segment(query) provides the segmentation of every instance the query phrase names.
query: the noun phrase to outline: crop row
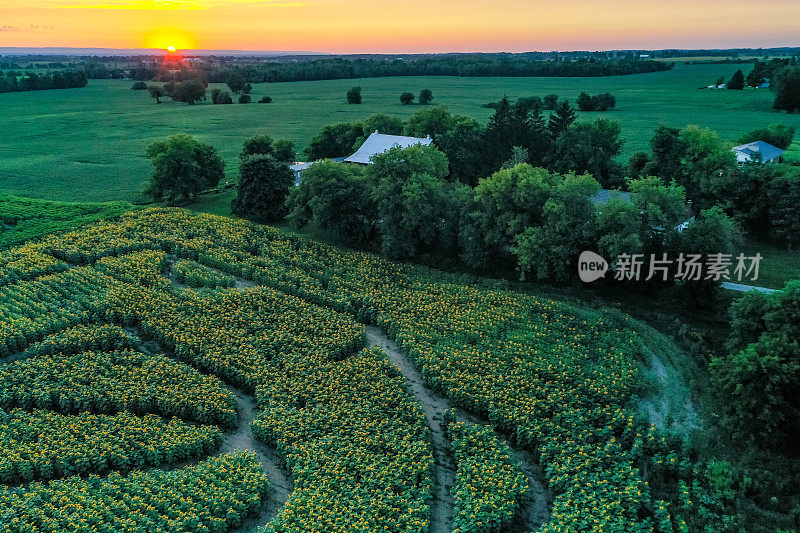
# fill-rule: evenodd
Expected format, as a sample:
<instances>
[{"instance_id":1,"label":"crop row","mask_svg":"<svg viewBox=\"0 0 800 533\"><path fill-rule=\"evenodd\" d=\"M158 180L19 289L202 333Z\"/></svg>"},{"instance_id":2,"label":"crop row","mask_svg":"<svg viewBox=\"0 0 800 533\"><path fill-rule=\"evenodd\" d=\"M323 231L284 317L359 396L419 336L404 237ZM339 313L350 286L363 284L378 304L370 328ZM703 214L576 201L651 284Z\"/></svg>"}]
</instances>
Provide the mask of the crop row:
<instances>
[{"instance_id":1,"label":"crop row","mask_svg":"<svg viewBox=\"0 0 800 533\"><path fill-rule=\"evenodd\" d=\"M465 422L449 422L446 427L456 465L453 518L453 533L495 533L507 531L511 525L519 508L520 499L529 488L526 478L513 458L512 450L500 440L491 428Z\"/></svg>"},{"instance_id":2,"label":"crop row","mask_svg":"<svg viewBox=\"0 0 800 533\"><path fill-rule=\"evenodd\" d=\"M65 533L91 531L106 533L174 533L178 531L220 533L239 527L245 518L259 509L267 490L268 482L254 453L238 453L210 459L196 465L172 471L152 470L148 472L135 471L125 477L115 472L107 477L90 476L87 480L76 476L43 484L36 482L17 488L0 488L0 533Z\"/></svg>"},{"instance_id":3,"label":"crop row","mask_svg":"<svg viewBox=\"0 0 800 533\"><path fill-rule=\"evenodd\" d=\"M23 352L23 356L52 355L57 353L70 354L75 354L87 351L116 351L128 348L135 348L138 340L121 328L112 324L81 324L49 335L42 340L31 345Z\"/></svg>"},{"instance_id":4,"label":"crop row","mask_svg":"<svg viewBox=\"0 0 800 533\"><path fill-rule=\"evenodd\" d=\"M176 416L191 421L233 427L236 423L236 399L216 377L203 375L191 367L159 355L148 355L128 350L111 352L85 352L77 354L55 354L51 356L38 356L0 366L0 408L52 409L65 413L87 412L110 413L129 411L136 413L153 413L168 417Z\"/></svg>"},{"instance_id":5,"label":"crop row","mask_svg":"<svg viewBox=\"0 0 800 533\"><path fill-rule=\"evenodd\" d=\"M0 252L0 285L8 284L33 278L39 276L64 271L69 266L47 254L42 253L38 245L25 245L9 250Z\"/></svg>"},{"instance_id":6,"label":"crop row","mask_svg":"<svg viewBox=\"0 0 800 533\"><path fill-rule=\"evenodd\" d=\"M274 445L285 454L295 481L295 489L281 513L262 533L293 532L348 533L354 531L387 531L428 532L432 480L433 458L423 414L412 397L405 390L405 381L379 349L363 351L340 362L328 360L316 353L309 357L294 355L285 357L282 365L271 364L264 367L265 378L255 393L263 411L252 426L257 438Z\"/></svg>"},{"instance_id":7,"label":"crop row","mask_svg":"<svg viewBox=\"0 0 800 533\"><path fill-rule=\"evenodd\" d=\"M197 293L186 291L176 294L141 287L110 291L107 295L106 317L115 322L138 325L143 334L156 339L182 359L250 390L254 390L265 364L290 354L321 354L330 359L342 359L364 345L364 328L348 317L267 288L259 288L248 291L224 291L216 293Z\"/></svg>"},{"instance_id":8,"label":"crop row","mask_svg":"<svg viewBox=\"0 0 800 533\"><path fill-rule=\"evenodd\" d=\"M120 283L87 267L41 277L35 280L22 282L0 287L0 358L19 352L48 335L76 325L91 322L106 291Z\"/></svg>"},{"instance_id":9,"label":"crop row","mask_svg":"<svg viewBox=\"0 0 800 533\"><path fill-rule=\"evenodd\" d=\"M111 470L128 471L132 469L174 463L205 456L219 447L222 437L219 429L213 426L194 426L176 419L166 420L154 415L136 416L127 412L111 415L98 415L83 413L73 416L38 410L27 412L16 409L8 412L0 410L0 483L10 484L63 477L77 474L102 473Z\"/></svg>"},{"instance_id":10,"label":"crop row","mask_svg":"<svg viewBox=\"0 0 800 533\"><path fill-rule=\"evenodd\" d=\"M134 284L158 287L165 287L169 282L164 273L168 267L167 254L159 250L144 250L127 254L120 256L104 257L98 260L94 265L97 270L123 281Z\"/></svg>"},{"instance_id":11,"label":"crop row","mask_svg":"<svg viewBox=\"0 0 800 533\"><path fill-rule=\"evenodd\" d=\"M208 288L213 289L227 287L233 287L235 282L234 278L230 276L203 266L193 261L187 260L181 260L174 264L172 270L173 279L178 283L185 284L194 288Z\"/></svg>"}]
</instances>

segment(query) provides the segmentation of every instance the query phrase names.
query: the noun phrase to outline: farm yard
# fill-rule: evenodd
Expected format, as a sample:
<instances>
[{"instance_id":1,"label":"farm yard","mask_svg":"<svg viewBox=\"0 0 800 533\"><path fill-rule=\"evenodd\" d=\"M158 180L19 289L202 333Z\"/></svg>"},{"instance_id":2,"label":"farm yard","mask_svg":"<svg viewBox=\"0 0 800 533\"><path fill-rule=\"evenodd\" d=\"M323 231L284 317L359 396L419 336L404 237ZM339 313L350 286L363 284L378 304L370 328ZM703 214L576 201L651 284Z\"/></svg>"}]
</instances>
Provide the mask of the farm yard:
<instances>
[{"instance_id":1,"label":"farm yard","mask_svg":"<svg viewBox=\"0 0 800 533\"><path fill-rule=\"evenodd\" d=\"M639 337L637 322L615 311L587 308L508 289L500 282L465 279L285 235L270 227L178 209L141 210L0 252L3 278L0 282L0 450L0 521L2 531L194 531L327 532L376 531L694 531L720 527L726 519L726 496L707 482L707 467L635 408L643 362L651 360L653 332ZM88 424L103 428L81 445L66 446Z\"/></svg>"},{"instance_id":2,"label":"farm yard","mask_svg":"<svg viewBox=\"0 0 800 533\"><path fill-rule=\"evenodd\" d=\"M729 78L735 70L749 66L732 64L677 64L673 70L646 74L589 78L486 78L408 77L260 84L253 86L253 101L269 95L274 103L220 106L204 104L193 106L167 101L158 105L143 91L131 91L131 80L90 80L87 88L54 91L0 94L0 106L9 111L0 115L0 128L6 133L0 149L0 192L65 201L131 201L137 199L150 172L145 150L150 142L181 131L216 146L226 163L226 178L234 184L238 173L238 153L245 138L265 132L294 142L300 152L323 125L365 118L376 113L393 114L405 119L420 109L418 105L403 106L398 99L401 92L430 88L434 95L433 105L446 105L451 112L471 116L484 123L494 111L483 106L507 95L510 99L554 93L573 102L582 90L592 94L609 91L617 97L617 108L610 112L579 112L579 121L602 117L619 121L625 141L622 158L646 148L655 128L662 123L681 128L691 123L716 130L725 140L734 141L745 132L777 121L800 129L800 116L775 113L771 108L773 95L767 90L721 91L699 90L721 76ZM353 84L363 86L363 104L347 105L344 94ZM797 140L786 156L787 160L800 157L800 145ZM206 208L220 213L218 204L211 201Z\"/></svg>"}]
</instances>

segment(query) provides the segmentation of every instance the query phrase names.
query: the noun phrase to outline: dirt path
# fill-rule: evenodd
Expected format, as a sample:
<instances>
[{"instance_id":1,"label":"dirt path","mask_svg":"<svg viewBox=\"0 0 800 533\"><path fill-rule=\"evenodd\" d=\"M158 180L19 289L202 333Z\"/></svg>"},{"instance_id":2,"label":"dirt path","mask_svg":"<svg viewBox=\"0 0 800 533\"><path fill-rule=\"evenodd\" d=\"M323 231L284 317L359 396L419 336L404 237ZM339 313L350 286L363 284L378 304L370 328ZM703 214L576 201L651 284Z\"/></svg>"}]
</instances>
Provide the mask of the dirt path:
<instances>
[{"instance_id":1,"label":"dirt path","mask_svg":"<svg viewBox=\"0 0 800 533\"><path fill-rule=\"evenodd\" d=\"M431 511L431 533L449 533L452 529L452 517L453 501L451 492L455 479L455 467L452 460L452 451L448 440L443 431L441 424L444 419L444 414L450 407L446 400L433 394L425 384L421 376L406 357L400 352L396 344L389 339L376 327L367 327L367 345L379 347L387 354L391 363L398 368L406 379L410 391L421 406L431 432L435 466L434 495Z\"/></svg>"},{"instance_id":2,"label":"dirt path","mask_svg":"<svg viewBox=\"0 0 800 533\"><path fill-rule=\"evenodd\" d=\"M242 391L230 386L226 386L236 397L238 405L237 411L238 423L236 430L231 433L226 433L219 454L225 454L243 450L254 452L257 456L262 467L269 480L267 499L263 504L261 512L256 516L245 521L243 525L234 531L240 533L256 531L260 527L266 524L283 508L294 488L294 484L285 468L284 459L273 449L256 440L251 430L251 424L258 415L254 399Z\"/></svg>"},{"instance_id":3,"label":"dirt path","mask_svg":"<svg viewBox=\"0 0 800 533\"><path fill-rule=\"evenodd\" d=\"M251 430L251 425L258 415L255 399L236 387L226 384L225 386L237 399L237 425L235 429L227 431L223 434L223 442L219 451L213 456L218 456L246 450L255 453L269 481L267 496L258 514L246 520L241 527L236 529L232 533L251 533L267 523L282 509L294 489L294 484L285 466L285 460L277 451L257 440ZM124 328L138 340L138 349L147 354L159 354L164 352L157 342L150 340L146 341L139 336L136 328Z\"/></svg>"},{"instance_id":4,"label":"dirt path","mask_svg":"<svg viewBox=\"0 0 800 533\"><path fill-rule=\"evenodd\" d=\"M455 480L455 466L452 459L452 452L448 439L444 434L441 425L445 411L452 408L455 412L457 420L486 425L486 422L460 409L453 409L448 400L434 392L426 385L421 375L409 360L402 353L397 345L387 337L378 327L366 327L368 346L377 346L386 353L391 363L398 368L405 378L412 393L422 408L431 431L436 464L435 495L431 511L432 515L431 533L450 532L452 528L452 516L453 502L451 490ZM553 499L543 484L544 474L529 451L515 446L501 435L500 436L512 450L514 458L527 478L529 485L529 491L521 501L521 511L515 528L526 533L536 531L550 519L549 502Z\"/></svg>"}]
</instances>

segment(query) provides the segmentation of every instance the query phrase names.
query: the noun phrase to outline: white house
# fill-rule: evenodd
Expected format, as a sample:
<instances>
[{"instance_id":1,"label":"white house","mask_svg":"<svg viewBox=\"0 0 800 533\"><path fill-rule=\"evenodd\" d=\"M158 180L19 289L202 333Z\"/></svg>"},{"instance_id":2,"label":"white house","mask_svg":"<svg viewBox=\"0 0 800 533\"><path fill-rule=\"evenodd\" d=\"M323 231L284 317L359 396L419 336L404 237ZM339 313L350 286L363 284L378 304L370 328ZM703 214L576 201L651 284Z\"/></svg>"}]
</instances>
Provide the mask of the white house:
<instances>
[{"instance_id":1,"label":"white house","mask_svg":"<svg viewBox=\"0 0 800 533\"><path fill-rule=\"evenodd\" d=\"M760 162L764 164L771 163L776 163L780 162L784 151L763 141L756 141L735 147L731 150L736 154L738 164L741 166L747 163Z\"/></svg>"},{"instance_id":2,"label":"white house","mask_svg":"<svg viewBox=\"0 0 800 533\"><path fill-rule=\"evenodd\" d=\"M372 163L372 158L396 147L403 148L408 148L416 145L429 146L432 142L431 136L420 138L381 134L377 131L373 132L355 153L345 157L333 158L332 161L367 165ZM300 184L302 172L315 163L316 162L296 162L289 167L294 173L295 181L295 185Z\"/></svg>"},{"instance_id":3,"label":"white house","mask_svg":"<svg viewBox=\"0 0 800 533\"><path fill-rule=\"evenodd\" d=\"M345 163L353 163L366 165L372 163L372 158L385 152L393 148L408 148L415 145L429 146L432 142L432 137L420 138L381 134L376 130L366 140L354 154L344 159Z\"/></svg>"}]
</instances>

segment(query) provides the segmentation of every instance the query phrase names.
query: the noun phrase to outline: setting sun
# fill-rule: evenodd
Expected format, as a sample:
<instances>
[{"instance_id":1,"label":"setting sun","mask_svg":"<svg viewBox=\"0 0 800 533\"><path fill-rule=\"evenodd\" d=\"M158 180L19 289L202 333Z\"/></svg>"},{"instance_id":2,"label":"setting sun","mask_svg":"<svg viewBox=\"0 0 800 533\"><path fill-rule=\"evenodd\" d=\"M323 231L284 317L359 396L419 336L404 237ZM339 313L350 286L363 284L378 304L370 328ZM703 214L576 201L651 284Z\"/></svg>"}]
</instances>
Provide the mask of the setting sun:
<instances>
[{"instance_id":1,"label":"setting sun","mask_svg":"<svg viewBox=\"0 0 800 533\"><path fill-rule=\"evenodd\" d=\"M176 51L176 47L172 45L171 45L167 47L167 51L171 53L177 52Z\"/></svg>"}]
</instances>

